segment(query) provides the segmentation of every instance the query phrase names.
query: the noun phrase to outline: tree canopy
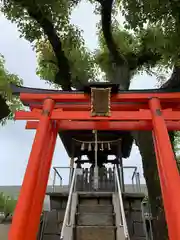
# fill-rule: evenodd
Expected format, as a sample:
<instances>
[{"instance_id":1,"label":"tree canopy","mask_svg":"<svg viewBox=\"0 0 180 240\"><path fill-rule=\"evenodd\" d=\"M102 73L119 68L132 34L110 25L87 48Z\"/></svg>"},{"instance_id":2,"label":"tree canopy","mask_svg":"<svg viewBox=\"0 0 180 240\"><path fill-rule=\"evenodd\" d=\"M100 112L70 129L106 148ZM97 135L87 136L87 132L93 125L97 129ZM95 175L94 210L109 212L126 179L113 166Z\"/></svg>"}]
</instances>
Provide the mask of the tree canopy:
<instances>
[{"instance_id":1,"label":"tree canopy","mask_svg":"<svg viewBox=\"0 0 180 240\"><path fill-rule=\"evenodd\" d=\"M126 21L125 27L139 33L139 32L143 32L147 41L149 38L149 47L154 49L160 51L163 61L165 65L174 69L171 79L163 87L177 87L179 84L179 68L180 60L179 56L180 48L180 40L179 42L180 34L180 5L179 1L175 0L170 1L166 0L162 1L155 0L151 1L140 0L122 0L121 9Z\"/></svg>"},{"instance_id":2,"label":"tree canopy","mask_svg":"<svg viewBox=\"0 0 180 240\"><path fill-rule=\"evenodd\" d=\"M89 0L95 7L95 13L101 15L101 20L98 24L97 33L99 37L99 45L95 51L91 52L86 46L83 38L81 29L77 26L73 25L71 21L71 15L74 9L80 4L81 0L52 0L46 3L42 0L0 0L0 11L12 22L16 23L22 37L29 41L36 52L38 64L37 73L41 78L53 83L59 88L70 91L73 88L81 88L83 84L89 81L100 81L102 80L120 84L121 89L128 89L132 78L137 72L145 71L151 74L153 70L173 68L173 72L171 78L162 86L171 88L179 86L180 80L179 53L179 37L180 27L179 20L180 8L179 1L174 0L170 1L144 0ZM166 225L164 215L156 163L151 133L132 133L138 146L143 160L144 174L148 188L152 208L152 212L155 223L154 240L167 239ZM4 69L4 61L1 66L5 82L3 86L4 90L0 97L5 101L7 97L9 83L13 78L16 83L20 83L18 77L8 73ZM120 4L120 11L126 20L124 27L120 27L116 19L116 15Z\"/></svg>"},{"instance_id":3,"label":"tree canopy","mask_svg":"<svg viewBox=\"0 0 180 240\"><path fill-rule=\"evenodd\" d=\"M101 15L101 22L98 29L99 41L99 47L95 52L91 52L86 48L82 33L78 26L74 26L70 20L73 9L81 2L71 0L65 1L53 0L50 4L45 4L40 0L33 1L31 0L14 0L12 1L4 1L0 9L8 19L16 23L23 37L32 43L37 54L38 65L37 74L43 79L54 82L65 90L69 90L73 87L78 88L89 81L97 81L101 80L99 76L99 67L105 74L104 80L119 83L122 88L128 89L130 80L135 73L144 69L148 71L158 63L162 65L161 58L161 52L150 45L151 35L145 38L145 33L141 32L137 34L131 34L127 31L119 27L118 23L114 17L117 12L117 4L113 4L113 0L101 1L90 1L96 5L95 12ZM117 76L117 68L123 76L124 81L122 84ZM117 67L124 65L124 69Z\"/></svg>"},{"instance_id":4,"label":"tree canopy","mask_svg":"<svg viewBox=\"0 0 180 240\"><path fill-rule=\"evenodd\" d=\"M22 84L22 81L17 75L9 73L5 68L5 61L3 56L1 54L0 56L0 110L1 108L0 115L0 122L3 123L7 118L10 119L12 118L14 111L22 107L22 106L18 98L14 96L12 96L10 85L12 83L19 85Z\"/></svg>"},{"instance_id":5,"label":"tree canopy","mask_svg":"<svg viewBox=\"0 0 180 240\"><path fill-rule=\"evenodd\" d=\"M6 221L7 217L13 214L16 204L17 201L12 197L5 195L2 191L0 194L0 213L3 213L4 215L3 219L0 221L2 222Z\"/></svg>"}]
</instances>

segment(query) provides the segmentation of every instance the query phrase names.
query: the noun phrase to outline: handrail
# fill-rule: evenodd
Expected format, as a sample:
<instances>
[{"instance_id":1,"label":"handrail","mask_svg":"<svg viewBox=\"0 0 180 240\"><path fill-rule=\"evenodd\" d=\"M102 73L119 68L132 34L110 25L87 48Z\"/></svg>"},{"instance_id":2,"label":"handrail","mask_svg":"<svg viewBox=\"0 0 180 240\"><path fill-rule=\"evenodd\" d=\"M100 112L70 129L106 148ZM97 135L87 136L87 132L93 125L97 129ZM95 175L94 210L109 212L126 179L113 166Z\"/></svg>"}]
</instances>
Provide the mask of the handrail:
<instances>
[{"instance_id":1,"label":"handrail","mask_svg":"<svg viewBox=\"0 0 180 240\"><path fill-rule=\"evenodd\" d=\"M43 238L44 226L45 228L45 222L43 218L44 218L44 215L42 215L42 219L40 220L40 224L42 221L41 230L40 228L39 240L42 240ZM43 212L43 214L44 214L44 213Z\"/></svg>"},{"instance_id":2,"label":"handrail","mask_svg":"<svg viewBox=\"0 0 180 240\"><path fill-rule=\"evenodd\" d=\"M132 183L133 189L139 192L141 192L140 179L139 171L138 173L137 170L138 170L136 166L123 166L123 169L134 169L131 180L132 180ZM134 186L134 177L135 179L135 189Z\"/></svg>"},{"instance_id":3,"label":"handrail","mask_svg":"<svg viewBox=\"0 0 180 240\"><path fill-rule=\"evenodd\" d=\"M143 199L142 203L141 201L141 209L143 222L145 234L146 234L146 239L154 240L153 239L152 223L151 222L152 216L150 208L149 203L146 199ZM149 219L148 217L149 223L149 230L150 236L147 235L149 235L147 231L145 219L146 215L144 207L144 206L147 202L148 206L148 213L147 215L149 215Z\"/></svg>"},{"instance_id":4,"label":"handrail","mask_svg":"<svg viewBox=\"0 0 180 240\"><path fill-rule=\"evenodd\" d=\"M139 172L136 172L136 183L138 192L141 192L140 177Z\"/></svg>"},{"instance_id":5,"label":"handrail","mask_svg":"<svg viewBox=\"0 0 180 240\"><path fill-rule=\"evenodd\" d=\"M132 177L131 178L133 190L135 192L141 192L142 189L141 188L139 176L139 172L137 172L137 167L135 166L122 166L123 170L129 169L133 169ZM70 167L65 166L63 167L56 166L54 167L53 168L54 172L54 176L52 186L53 192L55 192L56 186L55 184L56 180L56 176L58 175L60 179L60 186L62 186L62 180L63 180L60 174L59 173L58 169L69 169L70 171ZM72 173L71 175L69 174L70 179L72 179ZM122 181L122 179L120 179L120 184ZM70 186L70 182L71 182L70 180L68 185ZM90 171L89 169L88 174ZM135 179L135 183L134 181Z\"/></svg>"},{"instance_id":6,"label":"handrail","mask_svg":"<svg viewBox=\"0 0 180 240\"><path fill-rule=\"evenodd\" d=\"M137 170L137 167L133 167L134 170L132 176L131 181L132 179L132 183L134 186L134 178L136 174Z\"/></svg>"},{"instance_id":7,"label":"handrail","mask_svg":"<svg viewBox=\"0 0 180 240\"><path fill-rule=\"evenodd\" d=\"M57 168L55 167L53 167L54 170L59 177L62 182L62 177L57 170Z\"/></svg>"},{"instance_id":8,"label":"handrail","mask_svg":"<svg viewBox=\"0 0 180 240\"><path fill-rule=\"evenodd\" d=\"M118 191L119 201L121 210L122 224L119 225L123 225L124 232L125 238L125 239L129 240L130 239L129 236L127 225L125 214L123 201L122 196L122 194L119 180L117 166L115 166L115 173L117 185Z\"/></svg>"},{"instance_id":9,"label":"handrail","mask_svg":"<svg viewBox=\"0 0 180 240\"><path fill-rule=\"evenodd\" d=\"M60 186L62 186L62 177L57 170L57 167L53 167L54 172L53 183L52 189L53 187L53 192L55 192L55 186L56 180L56 176L57 174L60 180Z\"/></svg>"},{"instance_id":10,"label":"handrail","mask_svg":"<svg viewBox=\"0 0 180 240\"><path fill-rule=\"evenodd\" d=\"M75 183L76 175L76 167L75 165L73 174L70 188L69 193L68 199L65 212L64 218L61 231L60 238L62 240L64 237L64 230L66 225L70 226L70 222L68 218L69 218L69 213L71 208L70 208L71 206L72 196ZM67 225L67 221L68 219L68 223Z\"/></svg>"}]
</instances>

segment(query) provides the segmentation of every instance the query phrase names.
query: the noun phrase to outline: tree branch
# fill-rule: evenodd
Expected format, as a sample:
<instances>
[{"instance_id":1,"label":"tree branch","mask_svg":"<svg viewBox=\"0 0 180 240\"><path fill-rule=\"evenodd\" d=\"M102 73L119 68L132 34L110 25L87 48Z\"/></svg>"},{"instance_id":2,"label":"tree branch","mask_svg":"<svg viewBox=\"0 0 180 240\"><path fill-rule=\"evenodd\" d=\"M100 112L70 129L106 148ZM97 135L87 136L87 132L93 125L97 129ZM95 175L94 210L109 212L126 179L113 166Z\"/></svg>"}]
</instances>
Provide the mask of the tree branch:
<instances>
[{"instance_id":1,"label":"tree branch","mask_svg":"<svg viewBox=\"0 0 180 240\"><path fill-rule=\"evenodd\" d=\"M118 48L113 38L112 31L112 25L111 20L112 10L113 0L96 0L101 3L101 15L102 29L105 41L106 41L107 47L110 53L114 63L120 66L127 64L128 64L125 58L118 50Z\"/></svg>"},{"instance_id":2,"label":"tree branch","mask_svg":"<svg viewBox=\"0 0 180 240\"><path fill-rule=\"evenodd\" d=\"M43 16L42 12L34 7L35 8L31 9L29 7L28 11L29 15L37 21L44 31L45 34L47 35L48 39L50 42L54 51L55 55L57 59L58 65L59 70L55 78L55 82L56 84L60 83L60 77L62 80L62 86L63 90L71 90L71 75L70 68L68 60L65 55L64 51L63 51L61 42L55 30L53 25L48 19Z\"/></svg>"},{"instance_id":3,"label":"tree branch","mask_svg":"<svg viewBox=\"0 0 180 240\"><path fill-rule=\"evenodd\" d=\"M7 105L5 100L0 94L0 111L1 109L0 114L0 120L1 120L6 117L10 114L10 111L8 105Z\"/></svg>"},{"instance_id":4,"label":"tree branch","mask_svg":"<svg viewBox=\"0 0 180 240\"><path fill-rule=\"evenodd\" d=\"M60 84L63 90L71 91L71 73L70 69L69 62L63 50L61 41L54 27L52 22L47 18L47 14L45 15L41 9L34 3L33 6L29 4L28 5L28 1L14 0L15 1L20 4L21 4L22 7L26 8L27 11L30 17L37 21L37 22L43 30L48 39L52 46L55 55L57 59L57 65L59 69L58 73L56 74L55 81L53 81L57 84Z\"/></svg>"},{"instance_id":5,"label":"tree branch","mask_svg":"<svg viewBox=\"0 0 180 240\"><path fill-rule=\"evenodd\" d=\"M42 59L42 63L47 64L45 63L50 63L57 67L58 67L57 62L56 62L52 60L48 60L44 59L43 61Z\"/></svg>"},{"instance_id":6,"label":"tree branch","mask_svg":"<svg viewBox=\"0 0 180 240\"><path fill-rule=\"evenodd\" d=\"M137 66L135 67L146 65L144 64L148 64L152 66L155 66L157 62L161 59L162 56L160 54L151 52L149 49L148 53L146 50L142 50L144 51L140 51L142 52L138 54L140 55L135 56L137 57Z\"/></svg>"},{"instance_id":7,"label":"tree branch","mask_svg":"<svg viewBox=\"0 0 180 240\"><path fill-rule=\"evenodd\" d=\"M129 88L130 80L130 71L128 62L124 55L119 52L118 48L114 40L112 32L112 10L113 0L97 0L101 5L101 18L102 30L103 34L110 56L112 71L112 79L109 79L112 83L119 84L120 89L126 90Z\"/></svg>"},{"instance_id":8,"label":"tree branch","mask_svg":"<svg viewBox=\"0 0 180 240\"><path fill-rule=\"evenodd\" d=\"M180 67L175 65L173 69L173 71L171 77L160 87L163 88L173 89L176 88L180 88Z\"/></svg>"}]
</instances>

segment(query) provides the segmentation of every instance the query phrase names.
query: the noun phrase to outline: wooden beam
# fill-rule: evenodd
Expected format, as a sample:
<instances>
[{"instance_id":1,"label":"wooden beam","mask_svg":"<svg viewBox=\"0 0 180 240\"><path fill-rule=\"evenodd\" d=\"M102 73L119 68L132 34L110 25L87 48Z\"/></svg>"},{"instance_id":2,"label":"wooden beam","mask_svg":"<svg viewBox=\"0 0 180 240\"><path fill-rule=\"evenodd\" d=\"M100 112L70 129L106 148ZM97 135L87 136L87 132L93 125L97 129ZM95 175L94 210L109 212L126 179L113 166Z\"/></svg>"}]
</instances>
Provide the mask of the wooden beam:
<instances>
[{"instance_id":1,"label":"wooden beam","mask_svg":"<svg viewBox=\"0 0 180 240\"><path fill-rule=\"evenodd\" d=\"M107 121L114 120L149 120L151 119L151 115L149 110L133 111L116 111L112 112L111 116L107 117L93 117L91 116L89 111L70 111L54 110L51 115L51 119L54 120L96 120L109 120ZM37 120L40 118L41 114L40 112L31 112L21 111L17 111L15 114L15 119L18 120Z\"/></svg>"},{"instance_id":2,"label":"wooden beam","mask_svg":"<svg viewBox=\"0 0 180 240\"><path fill-rule=\"evenodd\" d=\"M89 111L62 111L61 109L57 110L53 110L51 117L52 120L78 120L99 121L126 121L147 120L151 120L151 115L150 110L130 111L113 111L110 117L93 117L91 116ZM15 114L15 119L18 120L36 120L40 119L41 115L40 111L29 112L23 111L17 111ZM170 109L165 109L167 110L162 110L162 113L165 120L172 120L176 121L180 120L180 111L173 111Z\"/></svg>"},{"instance_id":3,"label":"wooden beam","mask_svg":"<svg viewBox=\"0 0 180 240\"><path fill-rule=\"evenodd\" d=\"M161 107L159 99L154 98L149 101L149 105L151 110L154 137L154 141L156 153L158 171L160 180L163 201L167 224L168 227L169 239L173 240L180 239L180 208L179 204L180 200L180 192L176 190L179 188L180 182L180 178L175 158L170 140Z\"/></svg>"},{"instance_id":4,"label":"wooden beam","mask_svg":"<svg viewBox=\"0 0 180 240\"><path fill-rule=\"evenodd\" d=\"M169 93L160 93L156 92L146 93L122 93L124 92L116 94L112 94L111 98L111 102L148 102L149 99L154 98L158 98L163 102L178 102L180 99L180 94L179 92ZM30 102L37 101L41 102L45 99L50 98L56 101L57 102L90 102L90 95L82 93L78 93L58 94L37 94L21 93L20 95L20 99L24 102Z\"/></svg>"},{"instance_id":5,"label":"wooden beam","mask_svg":"<svg viewBox=\"0 0 180 240\"><path fill-rule=\"evenodd\" d=\"M107 130L111 131L112 130L125 130L129 131L136 130L140 130L144 131L148 130L152 130L152 123L149 121L124 121L120 122L112 121L95 121L76 121L60 120L58 124L59 130ZM178 130L180 130L180 121L166 121L166 125L169 131ZM27 121L26 128L27 129L37 129L39 122L37 121Z\"/></svg>"},{"instance_id":6,"label":"wooden beam","mask_svg":"<svg viewBox=\"0 0 180 240\"><path fill-rule=\"evenodd\" d=\"M31 152L25 174L20 193L17 204L15 210L8 238L10 240L23 240L27 239L26 237L28 225L31 209L34 197L34 193L36 188L36 183L37 183L40 172L41 161L43 153L44 147L44 140L46 139L48 131L51 121L49 116L52 111L54 107L54 101L50 99L45 99L43 109L43 114L41 114L40 123L36 132ZM36 209L33 210L36 212ZM40 212L39 215L40 218Z\"/></svg>"},{"instance_id":7,"label":"wooden beam","mask_svg":"<svg viewBox=\"0 0 180 240\"><path fill-rule=\"evenodd\" d=\"M124 102L114 103L112 101L111 106L111 111L136 111L140 109L149 109L148 103L141 103L137 102L131 103L126 103L128 102L122 103ZM66 103L56 103L54 109L58 109L60 108L66 111L89 111L91 110L91 106L90 103L85 103L81 104L77 103L70 104ZM173 104L169 102L166 102L162 103L162 109L171 108L173 109L171 110L180 110L180 103L178 102L173 103ZM42 103L33 103L29 105L29 106L31 110L36 109L42 109Z\"/></svg>"}]
</instances>

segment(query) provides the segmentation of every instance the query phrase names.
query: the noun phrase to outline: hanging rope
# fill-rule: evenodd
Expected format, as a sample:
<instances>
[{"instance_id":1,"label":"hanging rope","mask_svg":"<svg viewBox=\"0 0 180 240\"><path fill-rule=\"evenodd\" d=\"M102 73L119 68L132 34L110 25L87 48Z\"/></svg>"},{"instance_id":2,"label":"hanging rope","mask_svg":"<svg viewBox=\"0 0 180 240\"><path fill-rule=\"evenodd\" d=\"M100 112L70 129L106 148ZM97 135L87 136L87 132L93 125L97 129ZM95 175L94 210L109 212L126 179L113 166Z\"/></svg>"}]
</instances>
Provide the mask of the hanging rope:
<instances>
[{"instance_id":1,"label":"hanging rope","mask_svg":"<svg viewBox=\"0 0 180 240\"><path fill-rule=\"evenodd\" d=\"M95 136L95 149L94 147L95 155L95 161L94 176L94 187L96 191L98 188L98 174L99 176L98 171L98 162L97 164L98 158L97 160L98 152L98 141L97 134L97 130L93 130L93 132Z\"/></svg>"}]
</instances>

